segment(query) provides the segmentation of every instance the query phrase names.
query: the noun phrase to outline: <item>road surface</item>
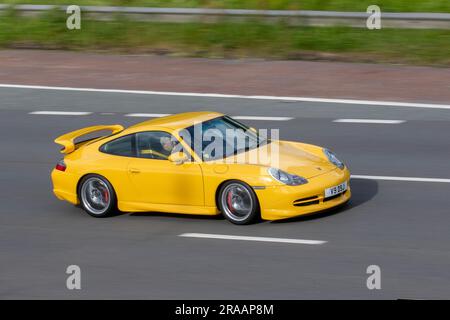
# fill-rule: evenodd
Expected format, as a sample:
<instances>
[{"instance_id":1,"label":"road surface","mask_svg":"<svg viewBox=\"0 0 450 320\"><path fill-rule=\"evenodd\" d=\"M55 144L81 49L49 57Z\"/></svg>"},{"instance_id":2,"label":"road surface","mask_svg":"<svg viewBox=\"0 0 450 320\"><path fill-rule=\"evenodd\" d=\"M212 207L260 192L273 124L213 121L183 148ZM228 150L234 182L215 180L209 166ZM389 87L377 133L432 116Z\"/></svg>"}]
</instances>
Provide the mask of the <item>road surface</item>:
<instances>
[{"instance_id":1,"label":"road surface","mask_svg":"<svg viewBox=\"0 0 450 320\"><path fill-rule=\"evenodd\" d=\"M228 98L216 98L11 88L0 88L0 202L0 299L36 299L49 298L86 299L92 298L165 299L409 299L450 298L450 181L420 180L415 178L450 179L450 109L420 108ZM129 113L174 113L194 110L214 110L237 116L250 116L245 122L257 128L279 128L281 138L302 141L329 147L347 163L354 175L376 177L372 179L351 179L353 197L348 207L324 214L281 222L264 222L248 226L235 226L223 219L158 213L127 214L105 219L93 219L78 208L56 199L52 194L49 173L61 156L53 139L65 132L95 124L131 124L146 120L141 117L128 117ZM323 244L317 245L203 238L179 237L184 233L322 240ZM82 273L82 290L66 289L66 268L70 265L79 265ZM377 264L381 269L381 290L368 290L366 268ZM389 123L334 122L339 119L402 120ZM36 111L89 112L84 115L29 114ZM394 181L399 177L408 181Z\"/></svg>"}]
</instances>

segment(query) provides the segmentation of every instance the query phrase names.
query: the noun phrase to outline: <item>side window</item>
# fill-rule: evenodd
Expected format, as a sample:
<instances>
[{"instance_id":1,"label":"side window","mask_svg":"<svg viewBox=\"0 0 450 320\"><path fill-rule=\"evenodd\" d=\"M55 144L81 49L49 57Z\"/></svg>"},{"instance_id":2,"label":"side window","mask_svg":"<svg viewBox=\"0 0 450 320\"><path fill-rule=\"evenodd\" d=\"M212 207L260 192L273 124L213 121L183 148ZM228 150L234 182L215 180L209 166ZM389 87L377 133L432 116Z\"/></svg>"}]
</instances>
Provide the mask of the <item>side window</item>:
<instances>
[{"instance_id":1,"label":"side window","mask_svg":"<svg viewBox=\"0 0 450 320\"><path fill-rule=\"evenodd\" d=\"M114 155L132 157L136 156L135 155L135 135L128 135L111 141L103 145L100 149L100 151L106 153Z\"/></svg>"},{"instance_id":2,"label":"side window","mask_svg":"<svg viewBox=\"0 0 450 320\"><path fill-rule=\"evenodd\" d=\"M169 133L161 131L150 131L146 132L142 132L137 134L137 147L138 157L146 158L150 159L167 160L172 152L181 151L180 148L179 141Z\"/></svg>"}]
</instances>

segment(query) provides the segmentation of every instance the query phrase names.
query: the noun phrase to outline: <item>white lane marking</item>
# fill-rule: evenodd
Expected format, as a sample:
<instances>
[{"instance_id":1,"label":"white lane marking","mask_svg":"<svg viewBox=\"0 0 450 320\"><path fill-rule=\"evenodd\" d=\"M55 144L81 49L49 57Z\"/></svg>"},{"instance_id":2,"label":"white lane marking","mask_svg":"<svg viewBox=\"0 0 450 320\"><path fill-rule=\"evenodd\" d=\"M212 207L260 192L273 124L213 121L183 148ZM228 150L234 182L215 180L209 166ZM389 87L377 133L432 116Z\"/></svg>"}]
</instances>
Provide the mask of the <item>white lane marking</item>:
<instances>
[{"instance_id":1,"label":"white lane marking","mask_svg":"<svg viewBox=\"0 0 450 320\"><path fill-rule=\"evenodd\" d=\"M49 90L72 91L92 92L113 93L135 94L154 95L181 96L192 97L228 98L252 99L261 100L270 100L294 102L313 102L326 103L343 104L362 105L377 106L400 107L420 108L443 109L450 109L450 105L446 104L413 103L401 102L364 100L344 99L315 98L311 97L298 97L276 96L244 95L223 94L213 93L201 93L181 92L159 91L128 90L118 89L101 89L89 88L67 87L44 86L30 85L4 84L0 84L0 88L11 88L26 89Z\"/></svg>"},{"instance_id":2,"label":"white lane marking","mask_svg":"<svg viewBox=\"0 0 450 320\"><path fill-rule=\"evenodd\" d=\"M253 120L272 121L286 121L294 119L295 118L289 117L274 117L256 116L232 116L232 118L239 120Z\"/></svg>"},{"instance_id":3,"label":"white lane marking","mask_svg":"<svg viewBox=\"0 0 450 320\"><path fill-rule=\"evenodd\" d=\"M232 240L252 241L269 242L286 243L297 244L301 244L318 245L326 243L328 241L316 240L294 239L282 238L260 237L245 236L225 235L215 234L193 233L184 233L179 235L180 237L203 238L213 239Z\"/></svg>"},{"instance_id":4,"label":"white lane marking","mask_svg":"<svg viewBox=\"0 0 450 320\"><path fill-rule=\"evenodd\" d=\"M129 113L131 114L126 114L123 116L130 117L162 117L170 115L171 114L162 114L144 113Z\"/></svg>"},{"instance_id":5,"label":"white lane marking","mask_svg":"<svg viewBox=\"0 0 450 320\"><path fill-rule=\"evenodd\" d=\"M356 179L365 179L376 180L397 181L418 182L423 182L442 183L450 183L450 179L432 178L409 177L384 176L380 176L360 175L351 175L351 178Z\"/></svg>"},{"instance_id":6,"label":"white lane marking","mask_svg":"<svg viewBox=\"0 0 450 320\"><path fill-rule=\"evenodd\" d=\"M32 112L29 112L29 114L36 115L79 115L77 116L84 115L89 115L93 113L91 112L81 112L63 111L36 111Z\"/></svg>"},{"instance_id":7,"label":"white lane marking","mask_svg":"<svg viewBox=\"0 0 450 320\"><path fill-rule=\"evenodd\" d=\"M370 119L337 119L332 122L339 123L356 123L375 124L398 124L403 123L406 121L404 120L388 120Z\"/></svg>"},{"instance_id":8,"label":"white lane marking","mask_svg":"<svg viewBox=\"0 0 450 320\"><path fill-rule=\"evenodd\" d=\"M255 116L232 116L232 118L240 120L250 120L281 121L286 121L294 119L295 118L289 117L275 117ZM155 117L162 117L167 116L172 114L163 114L143 113L131 113L129 114L125 114L126 117L146 117L150 118Z\"/></svg>"}]
</instances>

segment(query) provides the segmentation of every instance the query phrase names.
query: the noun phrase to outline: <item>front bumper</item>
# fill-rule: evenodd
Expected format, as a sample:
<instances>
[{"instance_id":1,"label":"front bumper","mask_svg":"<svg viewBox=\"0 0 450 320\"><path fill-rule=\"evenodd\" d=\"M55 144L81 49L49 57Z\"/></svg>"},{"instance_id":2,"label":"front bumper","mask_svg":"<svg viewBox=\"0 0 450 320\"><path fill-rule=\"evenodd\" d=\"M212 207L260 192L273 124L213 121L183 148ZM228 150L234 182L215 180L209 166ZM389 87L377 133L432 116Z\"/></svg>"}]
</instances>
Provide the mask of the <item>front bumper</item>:
<instances>
[{"instance_id":1,"label":"front bumper","mask_svg":"<svg viewBox=\"0 0 450 320\"><path fill-rule=\"evenodd\" d=\"M309 179L308 184L297 186L273 186L255 190L259 200L261 211L261 217L265 220L276 220L289 218L321 211L335 207L348 201L351 196L351 192L349 184L347 191L337 196L325 199L324 194L325 189L338 185L346 181L349 183L350 178L350 173L347 168L341 169L336 168L335 170L326 173Z\"/></svg>"}]
</instances>

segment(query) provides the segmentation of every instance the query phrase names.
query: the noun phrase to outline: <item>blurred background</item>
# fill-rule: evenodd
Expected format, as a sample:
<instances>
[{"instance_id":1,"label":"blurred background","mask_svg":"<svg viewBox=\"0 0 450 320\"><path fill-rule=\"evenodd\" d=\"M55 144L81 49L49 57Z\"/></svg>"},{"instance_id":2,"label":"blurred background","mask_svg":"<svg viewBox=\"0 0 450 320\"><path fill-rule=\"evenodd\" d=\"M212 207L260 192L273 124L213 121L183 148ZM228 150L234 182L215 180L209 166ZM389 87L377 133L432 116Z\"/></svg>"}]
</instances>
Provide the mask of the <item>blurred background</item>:
<instances>
[{"instance_id":1,"label":"blurred background","mask_svg":"<svg viewBox=\"0 0 450 320\"><path fill-rule=\"evenodd\" d=\"M450 63L450 1L446 0L270 0L132 0L128 1L96 0L69 1L63 0L30 0L26 1L8 0L2 3L0 21L0 48L90 50L123 53L147 53L172 56L220 58L251 58L305 60L348 61L440 66L447 67ZM80 30L68 30L65 23L68 17L65 8L39 8L39 5L117 6L122 7L209 9L301 10L350 12L344 16L314 14L258 13L245 14L237 12L217 13L206 12L186 13L174 11L144 13L102 8L82 8L82 22ZM370 30L366 29L367 9L370 5L378 5L383 13L394 13L394 18L382 17L382 30ZM14 7L18 4L30 4L38 7L28 6ZM411 13L396 18L396 13ZM351 13L360 13L360 17L352 17Z\"/></svg>"}]
</instances>

